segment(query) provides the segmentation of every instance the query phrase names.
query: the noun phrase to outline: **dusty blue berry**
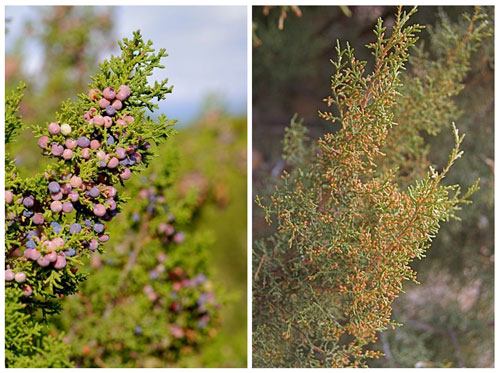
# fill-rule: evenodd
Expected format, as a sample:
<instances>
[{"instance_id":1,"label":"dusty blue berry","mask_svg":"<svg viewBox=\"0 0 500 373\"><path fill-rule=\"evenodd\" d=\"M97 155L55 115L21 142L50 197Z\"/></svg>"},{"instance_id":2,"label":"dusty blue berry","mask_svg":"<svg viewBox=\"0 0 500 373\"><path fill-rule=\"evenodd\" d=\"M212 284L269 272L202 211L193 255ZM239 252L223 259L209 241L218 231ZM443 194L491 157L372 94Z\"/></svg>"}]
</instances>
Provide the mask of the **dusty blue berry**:
<instances>
[{"instance_id":1,"label":"dusty blue berry","mask_svg":"<svg viewBox=\"0 0 500 373\"><path fill-rule=\"evenodd\" d=\"M62 226L57 222L54 221L50 223L51 226L55 234L59 234L62 229Z\"/></svg>"},{"instance_id":2,"label":"dusty blue berry","mask_svg":"<svg viewBox=\"0 0 500 373\"><path fill-rule=\"evenodd\" d=\"M105 111L108 116L112 116L116 113L116 109L111 105L107 105Z\"/></svg>"},{"instance_id":3,"label":"dusty blue berry","mask_svg":"<svg viewBox=\"0 0 500 373\"><path fill-rule=\"evenodd\" d=\"M69 230L70 234L76 234L80 232L82 228L80 224L76 223L72 223L74 224L71 224Z\"/></svg>"},{"instance_id":4,"label":"dusty blue berry","mask_svg":"<svg viewBox=\"0 0 500 373\"><path fill-rule=\"evenodd\" d=\"M92 187L89 192L89 195L94 198L98 197L100 193L99 189L96 187Z\"/></svg>"},{"instance_id":5,"label":"dusty blue berry","mask_svg":"<svg viewBox=\"0 0 500 373\"><path fill-rule=\"evenodd\" d=\"M103 224L101 223L96 223L94 226L94 231L97 233L101 233L103 232L105 228Z\"/></svg>"},{"instance_id":6,"label":"dusty blue berry","mask_svg":"<svg viewBox=\"0 0 500 373\"><path fill-rule=\"evenodd\" d=\"M86 219L84 222L85 226L90 227L92 226L92 221L90 219Z\"/></svg>"},{"instance_id":7,"label":"dusty blue berry","mask_svg":"<svg viewBox=\"0 0 500 373\"><path fill-rule=\"evenodd\" d=\"M133 165L137 162L137 158L135 154L135 153L129 156L129 165Z\"/></svg>"},{"instance_id":8,"label":"dusty blue berry","mask_svg":"<svg viewBox=\"0 0 500 373\"><path fill-rule=\"evenodd\" d=\"M111 135L110 134L107 138L107 144L109 145L113 145L115 142L115 138Z\"/></svg>"},{"instance_id":9,"label":"dusty blue berry","mask_svg":"<svg viewBox=\"0 0 500 373\"><path fill-rule=\"evenodd\" d=\"M27 240L26 247L31 249L36 248L36 244L35 241L31 240L29 240L28 242Z\"/></svg>"},{"instance_id":10,"label":"dusty blue berry","mask_svg":"<svg viewBox=\"0 0 500 373\"><path fill-rule=\"evenodd\" d=\"M56 193L60 191L60 184L55 181L53 181L49 183L48 188L51 193Z\"/></svg>"},{"instance_id":11,"label":"dusty blue berry","mask_svg":"<svg viewBox=\"0 0 500 373\"><path fill-rule=\"evenodd\" d=\"M77 145L82 148L84 148L89 147L90 143L90 140L86 137L83 136L79 137L77 141Z\"/></svg>"},{"instance_id":12,"label":"dusty blue berry","mask_svg":"<svg viewBox=\"0 0 500 373\"><path fill-rule=\"evenodd\" d=\"M68 249L64 251L64 252L67 257L72 257L76 255L76 253L75 249L71 248Z\"/></svg>"},{"instance_id":13,"label":"dusty blue berry","mask_svg":"<svg viewBox=\"0 0 500 373\"><path fill-rule=\"evenodd\" d=\"M23 211L22 215L25 217L30 218L34 215L34 212L30 210L27 210Z\"/></svg>"}]
</instances>

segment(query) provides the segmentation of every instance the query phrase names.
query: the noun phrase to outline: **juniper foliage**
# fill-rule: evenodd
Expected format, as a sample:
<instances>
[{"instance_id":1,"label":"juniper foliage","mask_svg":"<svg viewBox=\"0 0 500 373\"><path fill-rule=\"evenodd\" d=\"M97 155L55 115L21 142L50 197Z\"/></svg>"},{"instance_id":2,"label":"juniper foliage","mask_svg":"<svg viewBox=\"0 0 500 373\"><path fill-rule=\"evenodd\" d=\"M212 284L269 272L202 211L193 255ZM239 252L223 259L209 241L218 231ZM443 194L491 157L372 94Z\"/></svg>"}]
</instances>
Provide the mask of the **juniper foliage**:
<instances>
[{"instance_id":1,"label":"juniper foliage","mask_svg":"<svg viewBox=\"0 0 500 373\"><path fill-rule=\"evenodd\" d=\"M326 134L315 142L308 141L306 128L294 117L285 135L283 155L293 170L285 173L267 205L257 196L257 204L265 210L267 222L276 222L276 234L254 243L253 360L256 367L349 367L366 366L369 360L381 355L369 346L377 340L377 333L398 325L391 317L391 304L403 290L403 280L417 281L415 272L410 265L413 260L422 258L439 230L441 222L459 218L456 214L478 188L477 182L462 195L459 185L444 185L443 180L456 160L463 156L460 147L463 137L453 123L452 131L455 144L441 172L434 166L412 173L417 164L412 158L425 159L426 150L422 138L422 130L435 135L457 114L450 97L460 91L460 82L468 68L467 61L481 39L488 35L487 26L479 8L473 16L466 16L467 31L455 33L449 23L444 23L434 42L441 39L446 47L438 60L430 62L421 48L411 73L404 70L423 26L408 24L416 8L406 13L399 7L391 32L387 31L380 18L375 28L376 41L368 45L375 60L373 71L366 72L367 61L358 61L348 43L344 49L337 43L337 59L332 62L334 71L331 82L331 95L324 100L328 106L335 106L335 112L319 112L320 117L341 127L338 131Z\"/></svg>"},{"instance_id":2,"label":"juniper foliage","mask_svg":"<svg viewBox=\"0 0 500 373\"><path fill-rule=\"evenodd\" d=\"M172 89L166 80L149 85L148 78L154 69L163 67L159 61L166 56L165 50L154 51L151 41L144 42L139 32L135 32L132 38L120 41L121 55L114 56L100 64L100 70L89 87L99 93L95 95L80 94L78 101L65 100L56 116L60 131L51 131L48 125L34 126L33 130L45 155L51 156L54 161L40 174L26 178L19 177L13 161L6 159L6 243L5 250L7 270L21 276L6 281L7 291L17 295L7 299L14 301L18 299L22 306L12 308L18 313L24 313L27 327L23 328L27 338L23 348L9 351L6 366L24 366L26 353L39 358L38 366L44 365L44 358L38 353L37 346L43 345L44 335L35 333L38 329L29 327L30 323L37 325L45 322L48 316L60 312L59 298L75 293L86 275L79 272L78 268L100 242L105 242L109 237L91 228L100 218L110 220L120 209L123 200L112 186L129 178L131 174L144 170L153 154L148 141L159 143L172 135L174 122L161 115L155 121L145 112L159 108L153 100L163 100ZM16 113L22 96L19 91L12 94L6 102L6 141L13 141L23 123ZM114 113L107 108L103 111L98 102L105 87L114 87L118 93L119 87L127 85L131 91L123 101L123 107ZM80 178L81 185L72 187L78 198L71 207L62 212L53 207L53 203L66 198L73 177ZM119 146L127 150L126 163L113 167L99 159L99 152L104 152L106 161L114 156L121 157L117 154ZM99 147L90 150L83 145L68 145L67 141L84 137L99 141ZM66 191L62 197L49 189L49 182L58 182ZM92 119L102 112L110 121L110 126L102 126ZM73 156L63 158L53 149L66 146ZM41 259L57 255L57 261L53 265L37 261L35 255ZM13 339L20 336L6 333L6 346L16 346ZM88 194L91 187L99 188L99 196L94 198ZM69 230L74 223L81 225L79 232ZM89 151L90 156L84 156L83 147ZM7 330L12 330L11 325L7 323ZM7 322L15 320L8 316ZM106 213L102 217L102 207Z\"/></svg>"}]
</instances>

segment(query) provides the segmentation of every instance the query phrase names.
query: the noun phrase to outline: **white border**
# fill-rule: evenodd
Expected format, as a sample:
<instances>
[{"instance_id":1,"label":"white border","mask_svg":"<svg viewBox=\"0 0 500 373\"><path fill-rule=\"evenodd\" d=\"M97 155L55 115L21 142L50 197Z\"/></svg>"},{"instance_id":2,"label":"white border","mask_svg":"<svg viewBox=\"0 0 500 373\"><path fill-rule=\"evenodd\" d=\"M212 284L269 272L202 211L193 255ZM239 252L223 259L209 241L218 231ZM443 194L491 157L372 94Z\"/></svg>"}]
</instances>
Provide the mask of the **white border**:
<instances>
[{"instance_id":1,"label":"white border","mask_svg":"<svg viewBox=\"0 0 500 373\"><path fill-rule=\"evenodd\" d=\"M252 186L252 36L252 5L280 5L284 4L304 6L319 5L345 5L347 1L318 0L309 2L307 0L299 1L293 0L283 1L269 0L265 1L237 0L201 0L195 1L143 0L140 4L138 0L102 1L75 1L42 1L4 0L0 12L2 30L5 30L5 5L14 6L41 5L94 5L98 6L109 5L117 6L136 5L185 5L190 6L211 5L215 6L240 5L247 7L247 115L247 147L247 260L247 347L248 355L247 359L248 367L252 364L251 352L252 300L251 294L252 284L252 259L251 251L252 245L252 209L253 205ZM495 5L495 1L442 1L438 3L434 1L424 0L416 2L422 6L431 6L440 5L444 6L463 5ZM388 1L378 2L362 0L356 1L355 5L372 5L376 4L391 5L414 5L416 1ZM495 327L495 357L499 356L500 349L499 328L496 322ZM1 43L1 66L5 72L5 32ZM5 164L1 161L0 172L0 191L5 185ZM5 328L4 313L5 309L4 302L0 302L1 322L0 330L4 332ZM0 360L4 366L4 339L2 334L0 345ZM5 75L2 71L1 80L3 89L1 91L2 102L5 100ZM498 208L495 203L495 232L499 231ZM495 285L499 284L500 277L497 264L495 264ZM4 125L0 132L0 140L4 143L5 136ZM187 369L179 368L170 368L169 372L183 372ZM495 288L495 309L498 304L498 286ZM230 368L223 371L243 371L249 368ZM4 287L0 286L0 297L4 299ZM0 155L5 160L5 150L2 145ZM495 76L495 91L498 91L498 77ZM495 158L499 157L500 152L495 146ZM495 143L498 144L498 131L495 131ZM3 243L5 238L3 228L0 234ZM494 60L498 60L498 48L496 48ZM2 103L2 117L5 117L5 107ZM0 270L1 274L0 281L4 281L4 272ZM289 369L295 372L305 371L305 369ZM0 206L4 209L4 199L1 199ZM498 33L498 21L495 25L495 33ZM2 224L4 224L4 214L0 214ZM271 369L251 369L259 372ZM495 101L495 113L497 113L499 108ZM47 370L48 368L36 369L36 372ZM396 369L400 371L412 371L412 369ZM425 371L437 371L437 368L432 368ZM499 190L495 182L495 194ZM282 371L286 369L273 369L272 371ZM0 263L5 264L3 255ZM493 369L481 369L481 372ZM86 372L92 369L81 369ZM108 367L100 370L107 371ZM494 172L498 172L497 165ZM143 370L150 370L148 367ZM495 124L497 118L495 114Z\"/></svg>"}]
</instances>

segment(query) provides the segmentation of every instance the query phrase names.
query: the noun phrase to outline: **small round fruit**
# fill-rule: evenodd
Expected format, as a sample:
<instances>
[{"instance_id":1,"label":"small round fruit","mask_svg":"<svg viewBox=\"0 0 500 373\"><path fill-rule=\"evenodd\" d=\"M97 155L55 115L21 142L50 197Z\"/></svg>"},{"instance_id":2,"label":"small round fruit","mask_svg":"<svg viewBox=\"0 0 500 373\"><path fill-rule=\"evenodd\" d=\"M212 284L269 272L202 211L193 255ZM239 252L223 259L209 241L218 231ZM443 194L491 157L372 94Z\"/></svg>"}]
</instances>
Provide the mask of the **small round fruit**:
<instances>
[{"instance_id":1,"label":"small round fruit","mask_svg":"<svg viewBox=\"0 0 500 373\"><path fill-rule=\"evenodd\" d=\"M31 286L29 285L27 285L23 287L23 295L26 296L31 296L33 294L33 290Z\"/></svg>"},{"instance_id":2,"label":"small round fruit","mask_svg":"<svg viewBox=\"0 0 500 373\"><path fill-rule=\"evenodd\" d=\"M65 145L67 149L72 149L76 147L77 145L77 141L73 139L68 139L65 141Z\"/></svg>"},{"instance_id":3,"label":"small round fruit","mask_svg":"<svg viewBox=\"0 0 500 373\"><path fill-rule=\"evenodd\" d=\"M113 145L115 142L115 138L111 135L110 134L107 138L107 144L109 145Z\"/></svg>"},{"instance_id":4,"label":"small round fruit","mask_svg":"<svg viewBox=\"0 0 500 373\"><path fill-rule=\"evenodd\" d=\"M52 193L51 195L51 199L55 201L59 201L63 199L63 195L62 191L60 191L56 193Z\"/></svg>"},{"instance_id":5,"label":"small round fruit","mask_svg":"<svg viewBox=\"0 0 500 373\"><path fill-rule=\"evenodd\" d=\"M13 281L15 277L15 273L10 269L6 269L8 270L5 270L5 280L11 282L9 281Z\"/></svg>"},{"instance_id":6,"label":"small round fruit","mask_svg":"<svg viewBox=\"0 0 500 373\"><path fill-rule=\"evenodd\" d=\"M57 254L56 251L52 251L48 254L44 256L50 261L48 262L55 262L57 258Z\"/></svg>"},{"instance_id":7,"label":"small round fruit","mask_svg":"<svg viewBox=\"0 0 500 373\"><path fill-rule=\"evenodd\" d=\"M99 98L100 93L101 93L99 89L93 88L94 89L90 89L88 95L91 100L95 100Z\"/></svg>"},{"instance_id":8,"label":"small round fruit","mask_svg":"<svg viewBox=\"0 0 500 373\"><path fill-rule=\"evenodd\" d=\"M39 259L41 255L39 251L35 249L26 249L24 254L27 258L32 260L35 261ZM29 252L26 251L30 250L29 251Z\"/></svg>"},{"instance_id":9,"label":"small round fruit","mask_svg":"<svg viewBox=\"0 0 500 373\"><path fill-rule=\"evenodd\" d=\"M75 234L80 233L82 228L80 224L78 223L73 223L72 225L71 223L69 230L70 234Z\"/></svg>"},{"instance_id":10,"label":"small round fruit","mask_svg":"<svg viewBox=\"0 0 500 373\"><path fill-rule=\"evenodd\" d=\"M116 122L117 126L124 127L128 126L127 125L127 122L123 119L120 119L116 120Z\"/></svg>"},{"instance_id":11,"label":"small round fruit","mask_svg":"<svg viewBox=\"0 0 500 373\"><path fill-rule=\"evenodd\" d=\"M65 256L59 255L56 260L54 264L54 268L59 269L61 269L65 267L66 265L66 260Z\"/></svg>"},{"instance_id":12,"label":"small round fruit","mask_svg":"<svg viewBox=\"0 0 500 373\"><path fill-rule=\"evenodd\" d=\"M69 194L71 192L72 188L71 184L70 183L66 183L61 185L61 192L64 194Z\"/></svg>"},{"instance_id":13,"label":"small round fruit","mask_svg":"<svg viewBox=\"0 0 500 373\"><path fill-rule=\"evenodd\" d=\"M71 213L73 210L73 204L70 202L64 202L62 206L62 208L63 212L67 213Z\"/></svg>"},{"instance_id":14,"label":"small round fruit","mask_svg":"<svg viewBox=\"0 0 500 373\"><path fill-rule=\"evenodd\" d=\"M100 127L102 127L104 124L104 117L100 115L96 115L92 120L92 123L97 126Z\"/></svg>"},{"instance_id":15,"label":"small round fruit","mask_svg":"<svg viewBox=\"0 0 500 373\"><path fill-rule=\"evenodd\" d=\"M125 150L121 147L117 147L115 151L116 155L116 156L119 160L123 160L126 156Z\"/></svg>"},{"instance_id":16,"label":"small round fruit","mask_svg":"<svg viewBox=\"0 0 500 373\"><path fill-rule=\"evenodd\" d=\"M73 151L70 149L65 149L63 152L62 157L66 160L71 160L73 156Z\"/></svg>"},{"instance_id":17,"label":"small round fruit","mask_svg":"<svg viewBox=\"0 0 500 373\"><path fill-rule=\"evenodd\" d=\"M116 91L111 87L106 87L103 91L103 97L107 99L108 100L113 100L116 96Z\"/></svg>"},{"instance_id":18,"label":"small round fruit","mask_svg":"<svg viewBox=\"0 0 500 373\"><path fill-rule=\"evenodd\" d=\"M37 260L37 264L41 266L42 267L47 267L50 263L50 261L47 255L42 257L41 257Z\"/></svg>"},{"instance_id":19,"label":"small round fruit","mask_svg":"<svg viewBox=\"0 0 500 373\"><path fill-rule=\"evenodd\" d=\"M99 141L94 139L95 140L91 140L90 144L90 148L91 150L95 150L99 148L100 147L100 143Z\"/></svg>"},{"instance_id":20,"label":"small round fruit","mask_svg":"<svg viewBox=\"0 0 500 373\"><path fill-rule=\"evenodd\" d=\"M61 202L59 201L53 201L50 206L52 212L53 211L54 213L58 213L62 211L62 207L63 207Z\"/></svg>"},{"instance_id":21,"label":"small round fruit","mask_svg":"<svg viewBox=\"0 0 500 373\"><path fill-rule=\"evenodd\" d=\"M179 232L175 234L173 239L175 243L180 243L184 242L185 238L185 237L183 232Z\"/></svg>"},{"instance_id":22,"label":"small round fruit","mask_svg":"<svg viewBox=\"0 0 500 373\"><path fill-rule=\"evenodd\" d=\"M80 137L79 137L77 141L77 145L82 148L87 148L90 144L90 140L86 137L82 136Z\"/></svg>"},{"instance_id":23,"label":"small round fruit","mask_svg":"<svg viewBox=\"0 0 500 373\"><path fill-rule=\"evenodd\" d=\"M125 168L125 170L124 168L120 174L121 179L126 180L128 180L131 176L131 172L129 168Z\"/></svg>"},{"instance_id":24,"label":"small round fruit","mask_svg":"<svg viewBox=\"0 0 500 373\"><path fill-rule=\"evenodd\" d=\"M90 192L88 192L91 197L94 198L98 197L100 193L99 189L97 187L93 187L88 191Z\"/></svg>"},{"instance_id":25,"label":"small round fruit","mask_svg":"<svg viewBox=\"0 0 500 373\"><path fill-rule=\"evenodd\" d=\"M73 175L70 180L70 183L71 187L75 188L79 188L82 184L82 178L76 175Z\"/></svg>"},{"instance_id":26,"label":"small round fruit","mask_svg":"<svg viewBox=\"0 0 500 373\"><path fill-rule=\"evenodd\" d=\"M56 144L52 144L51 151L54 156L60 156L62 155L64 151L64 147L62 145Z\"/></svg>"},{"instance_id":27,"label":"small round fruit","mask_svg":"<svg viewBox=\"0 0 500 373\"><path fill-rule=\"evenodd\" d=\"M96 157L101 160L105 160L106 158L106 153L104 151L100 150L96 153Z\"/></svg>"},{"instance_id":28,"label":"small round fruit","mask_svg":"<svg viewBox=\"0 0 500 373\"><path fill-rule=\"evenodd\" d=\"M66 250L65 249L64 254L68 257L72 257L76 255L76 253L75 249L71 248L70 248Z\"/></svg>"},{"instance_id":29,"label":"small round fruit","mask_svg":"<svg viewBox=\"0 0 500 373\"><path fill-rule=\"evenodd\" d=\"M103 232L105 228L104 224L100 223L96 223L93 228L96 233L101 233Z\"/></svg>"},{"instance_id":30,"label":"small round fruit","mask_svg":"<svg viewBox=\"0 0 500 373\"><path fill-rule=\"evenodd\" d=\"M71 191L68 195L71 202L77 202L79 200L79 196L78 192L73 190L74 191Z\"/></svg>"},{"instance_id":31,"label":"small round fruit","mask_svg":"<svg viewBox=\"0 0 500 373\"><path fill-rule=\"evenodd\" d=\"M106 197L110 198L114 198L116 196L117 192L116 188L115 188L112 186L106 186L105 190L104 188L104 193Z\"/></svg>"},{"instance_id":32,"label":"small round fruit","mask_svg":"<svg viewBox=\"0 0 500 373\"><path fill-rule=\"evenodd\" d=\"M129 124L135 123L134 122L134 118L132 116L128 115L124 116L123 119Z\"/></svg>"},{"instance_id":33,"label":"small round fruit","mask_svg":"<svg viewBox=\"0 0 500 373\"><path fill-rule=\"evenodd\" d=\"M29 208L33 207L35 201L33 197L31 196L29 196L23 199L23 205L27 208Z\"/></svg>"},{"instance_id":34,"label":"small round fruit","mask_svg":"<svg viewBox=\"0 0 500 373\"><path fill-rule=\"evenodd\" d=\"M54 248L63 247L64 245L64 239L60 237L57 237L52 240L52 244L54 245Z\"/></svg>"},{"instance_id":35,"label":"small round fruit","mask_svg":"<svg viewBox=\"0 0 500 373\"><path fill-rule=\"evenodd\" d=\"M83 148L81 152L81 157L84 159L90 159L91 154L90 153L90 149L88 148Z\"/></svg>"},{"instance_id":36,"label":"small round fruit","mask_svg":"<svg viewBox=\"0 0 500 373\"><path fill-rule=\"evenodd\" d=\"M62 226L57 222L54 221L50 223L50 225L52 228L55 234L59 234L62 229Z\"/></svg>"},{"instance_id":37,"label":"small round fruit","mask_svg":"<svg viewBox=\"0 0 500 373\"><path fill-rule=\"evenodd\" d=\"M112 105L108 105L107 107L106 105L105 111L108 116L112 116L115 115L116 111L116 110Z\"/></svg>"},{"instance_id":38,"label":"small round fruit","mask_svg":"<svg viewBox=\"0 0 500 373\"><path fill-rule=\"evenodd\" d=\"M67 123L65 123L61 125L61 129L60 130L63 135L66 136L70 134L72 130L70 125Z\"/></svg>"},{"instance_id":39,"label":"small round fruit","mask_svg":"<svg viewBox=\"0 0 500 373\"><path fill-rule=\"evenodd\" d=\"M98 103L100 108L103 109L105 109L109 104L110 106L110 101L105 98L101 98Z\"/></svg>"},{"instance_id":40,"label":"small round fruit","mask_svg":"<svg viewBox=\"0 0 500 373\"><path fill-rule=\"evenodd\" d=\"M95 216L101 217L105 215L106 211L106 209L104 205L100 204L96 204L94 207L93 211Z\"/></svg>"},{"instance_id":41,"label":"small round fruit","mask_svg":"<svg viewBox=\"0 0 500 373\"><path fill-rule=\"evenodd\" d=\"M116 96L117 99L123 101L127 99L130 95L131 94L131 90L128 86L124 85L119 86L119 90Z\"/></svg>"},{"instance_id":42,"label":"small round fruit","mask_svg":"<svg viewBox=\"0 0 500 373\"><path fill-rule=\"evenodd\" d=\"M42 136L38 141L38 146L43 149L46 149L48 144L50 140L48 136Z\"/></svg>"},{"instance_id":43,"label":"small round fruit","mask_svg":"<svg viewBox=\"0 0 500 373\"><path fill-rule=\"evenodd\" d=\"M60 133L61 129L60 125L57 123L53 122L48 125L49 133L53 135L56 135Z\"/></svg>"},{"instance_id":44,"label":"small round fruit","mask_svg":"<svg viewBox=\"0 0 500 373\"><path fill-rule=\"evenodd\" d=\"M121 110L123 106L122 101L121 101L117 99L112 102L112 104L113 108L117 111Z\"/></svg>"},{"instance_id":45,"label":"small round fruit","mask_svg":"<svg viewBox=\"0 0 500 373\"><path fill-rule=\"evenodd\" d=\"M11 204L13 201L14 196L12 192L8 190L5 190L5 200L7 204Z\"/></svg>"},{"instance_id":46,"label":"small round fruit","mask_svg":"<svg viewBox=\"0 0 500 373\"><path fill-rule=\"evenodd\" d=\"M45 220L42 214L38 213L35 213L33 217L33 222L35 225L39 225L43 224Z\"/></svg>"},{"instance_id":47,"label":"small round fruit","mask_svg":"<svg viewBox=\"0 0 500 373\"><path fill-rule=\"evenodd\" d=\"M98 241L94 239L91 239L89 243L89 249L93 251L97 249L99 245Z\"/></svg>"},{"instance_id":48,"label":"small round fruit","mask_svg":"<svg viewBox=\"0 0 500 373\"><path fill-rule=\"evenodd\" d=\"M106 199L105 206L111 211L112 211L116 210L116 202L112 199L108 199L107 201Z\"/></svg>"},{"instance_id":49,"label":"small round fruit","mask_svg":"<svg viewBox=\"0 0 500 373\"><path fill-rule=\"evenodd\" d=\"M60 184L58 182L54 181L53 181L48 184L48 188L51 193L56 193L60 191Z\"/></svg>"},{"instance_id":50,"label":"small round fruit","mask_svg":"<svg viewBox=\"0 0 500 373\"><path fill-rule=\"evenodd\" d=\"M16 282L20 283L24 283L26 280L26 274L23 272L19 272L17 273L16 273L14 278Z\"/></svg>"},{"instance_id":51,"label":"small round fruit","mask_svg":"<svg viewBox=\"0 0 500 373\"><path fill-rule=\"evenodd\" d=\"M106 234L102 234L104 235L101 235L98 237L99 241L104 242L108 241L110 237L110 236Z\"/></svg>"},{"instance_id":52,"label":"small round fruit","mask_svg":"<svg viewBox=\"0 0 500 373\"><path fill-rule=\"evenodd\" d=\"M109 161L107 165L108 168L113 169L117 167L119 163L119 162L118 158L114 157L112 157Z\"/></svg>"},{"instance_id":53,"label":"small round fruit","mask_svg":"<svg viewBox=\"0 0 500 373\"><path fill-rule=\"evenodd\" d=\"M113 122L111 117L107 116L105 116L104 119L104 124L105 128L110 128L112 126Z\"/></svg>"}]
</instances>

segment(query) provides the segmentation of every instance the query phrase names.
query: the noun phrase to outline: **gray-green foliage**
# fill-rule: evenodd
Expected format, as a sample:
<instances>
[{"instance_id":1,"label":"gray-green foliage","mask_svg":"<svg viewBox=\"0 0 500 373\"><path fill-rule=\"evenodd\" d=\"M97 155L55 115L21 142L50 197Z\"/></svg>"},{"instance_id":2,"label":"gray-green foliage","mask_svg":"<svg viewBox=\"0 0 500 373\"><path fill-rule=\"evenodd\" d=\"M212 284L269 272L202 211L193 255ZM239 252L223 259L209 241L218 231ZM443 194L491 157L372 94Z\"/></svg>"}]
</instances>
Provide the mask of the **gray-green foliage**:
<instances>
[{"instance_id":1,"label":"gray-green foliage","mask_svg":"<svg viewBox=\"0 0 500 373\"><path fill-rule=\"evenodd\" d=\"M410 265L415 258L422 258L443 222L455 217L460 205L477 189L477 182L461 197L459 185L444 185L443 180L452 165L463 153L458 149L464 139L453 125L455 145L442 171L420 169L422 176L412 176L402 183L400 175L411 170L407 162L393 163L394 154L386 151L393 143L398 146L400 160L407 160L404 152L412 147L411 141L420 136L414 117L406 121L402 119L399 97L406 93L405 85L413 83L405 77L404 67L420 26L403 27L412 11L407 14L399 11L392 32L387 33L380 19L375 30L377 41L370 44L376 61L370 74L365 72L366 62L355 59L352 47L337 48L338 59L332 62L335 68L331 83L332 95L324 100L337 111L319 113L321 117L341 125L337 132L327 134L317 141L317 155L311 158L299 156L311 152L303 144L304 126L293 122L286 135L285 155L293 154L293 170L284 173L268 207L259 198L257 203L265 208L267 218L274 217L277 222L277 232L266 240L257 241L254 246L254 364L260 367L333 367L366 365L369 359L380 356L369 348L377 339L377 333L398 324L391 320L391 304L400 294L404 280L416 279L416 274ZM489 34L487 22L478 9L476 15L467 19L469 33L456 35L457 40L474 45ZM459 58L459 73L444 76L453 81L446 87L429 85L436 99L443 97L442 87L451 96L465 75ZM432 109L439 115L448 112L437 103L430 104L417 98L410 102L417 114L421 100L423 114ZM411 137L404 138L397 129L412 127ZM429 121L429 133L436 133ZM467 53L475 49L466 47Z\"/></svg>"}]
</instances>

